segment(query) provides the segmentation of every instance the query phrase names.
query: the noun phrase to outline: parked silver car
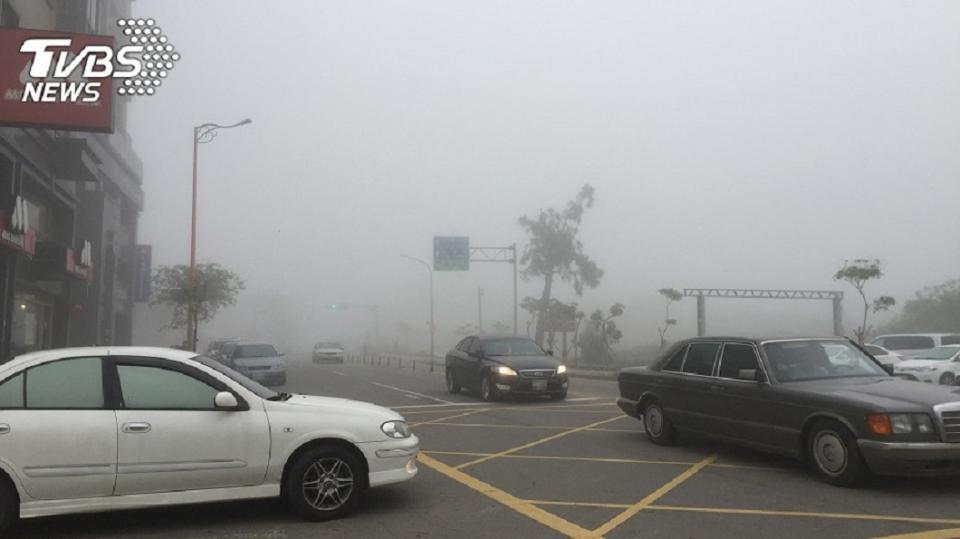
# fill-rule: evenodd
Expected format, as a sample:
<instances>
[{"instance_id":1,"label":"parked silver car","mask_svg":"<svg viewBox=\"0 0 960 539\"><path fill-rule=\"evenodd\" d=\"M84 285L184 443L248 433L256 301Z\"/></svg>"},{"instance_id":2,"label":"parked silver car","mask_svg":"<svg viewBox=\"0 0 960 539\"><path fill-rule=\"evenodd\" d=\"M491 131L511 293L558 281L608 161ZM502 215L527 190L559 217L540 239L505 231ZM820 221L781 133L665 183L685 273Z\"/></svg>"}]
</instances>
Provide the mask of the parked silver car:
<instances>
[{"instance_id":1,"label":"parked silver car","mask_svg":"<svg viewBox=\"0 0 960 539\"><path fill-rule=\"evenodd\" d=\"M279 353L272 344L259 342L237 342L226 344L223 348L218 361L256 381L260 382L266 385L284 385L287 379L285 354Z\"/></svg>"}]
</instances>

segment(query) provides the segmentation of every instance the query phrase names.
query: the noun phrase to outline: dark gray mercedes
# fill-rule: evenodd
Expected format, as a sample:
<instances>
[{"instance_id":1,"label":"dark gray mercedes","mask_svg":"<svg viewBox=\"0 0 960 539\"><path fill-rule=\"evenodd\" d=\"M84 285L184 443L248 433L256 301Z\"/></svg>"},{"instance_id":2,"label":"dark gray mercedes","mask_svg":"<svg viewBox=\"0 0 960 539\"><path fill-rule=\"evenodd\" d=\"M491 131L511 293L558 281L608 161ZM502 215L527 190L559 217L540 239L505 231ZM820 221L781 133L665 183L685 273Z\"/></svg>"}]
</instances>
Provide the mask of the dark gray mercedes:
<instances>
[{"instance_id":1,"label":"dark gray mercedes","mask_svg":"<svg viewBox=\"0 0 960 539\"><path fill-rule=\"evenodd\" d=\"M651 442L668 446L682 433L698 434L803 459L828 483L852 487L871 472L886 475L940 475L960 473L960 388L932 385L895 378L886 372L880 363L853 342L842 338L760 340L743 338L705 337L678 342L650 367L625 368L619 373L620 409L642 421Z\"/></svg>"}]
</instances>

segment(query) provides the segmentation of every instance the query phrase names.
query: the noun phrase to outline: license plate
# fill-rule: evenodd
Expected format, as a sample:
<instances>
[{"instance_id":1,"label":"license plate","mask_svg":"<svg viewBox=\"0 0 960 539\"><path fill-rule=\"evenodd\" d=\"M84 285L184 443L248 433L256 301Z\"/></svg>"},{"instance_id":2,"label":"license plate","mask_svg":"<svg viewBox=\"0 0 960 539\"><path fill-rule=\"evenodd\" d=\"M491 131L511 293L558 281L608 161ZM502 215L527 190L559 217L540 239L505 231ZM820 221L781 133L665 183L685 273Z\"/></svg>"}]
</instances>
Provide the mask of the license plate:
<instances>
[{"instance_id":1,"label":"license plate","mask_svg":"<svg viewBox=\"0 0 960 539\"><path fill-rule=\"evenodd\" d=\"M547 388L547 380L535 380L531 382L533 392L534 391L545 391Z\"/></svg>"}]
</instances>

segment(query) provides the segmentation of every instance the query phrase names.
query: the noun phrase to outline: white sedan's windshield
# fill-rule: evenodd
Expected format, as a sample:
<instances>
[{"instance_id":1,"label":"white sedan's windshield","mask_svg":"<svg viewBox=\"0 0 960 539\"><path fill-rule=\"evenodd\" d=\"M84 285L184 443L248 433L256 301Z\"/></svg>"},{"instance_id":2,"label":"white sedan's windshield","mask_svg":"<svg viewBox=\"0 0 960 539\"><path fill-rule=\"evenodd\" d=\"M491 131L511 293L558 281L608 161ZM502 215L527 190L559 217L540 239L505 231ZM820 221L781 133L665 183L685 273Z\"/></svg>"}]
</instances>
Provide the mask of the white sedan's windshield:
<instances>
[{"instance_id":1,"label":"white sedan's windshield","mask_svg":"<svg viewBox=\"0 0 960 539\"><path fill-rule=\"evenodd\" d=\"M194 360L226 376L263 399L269 399L279 394L252 380L232 369L224 365L205 356L194 356Z\"/></svg>"}]
</instances>

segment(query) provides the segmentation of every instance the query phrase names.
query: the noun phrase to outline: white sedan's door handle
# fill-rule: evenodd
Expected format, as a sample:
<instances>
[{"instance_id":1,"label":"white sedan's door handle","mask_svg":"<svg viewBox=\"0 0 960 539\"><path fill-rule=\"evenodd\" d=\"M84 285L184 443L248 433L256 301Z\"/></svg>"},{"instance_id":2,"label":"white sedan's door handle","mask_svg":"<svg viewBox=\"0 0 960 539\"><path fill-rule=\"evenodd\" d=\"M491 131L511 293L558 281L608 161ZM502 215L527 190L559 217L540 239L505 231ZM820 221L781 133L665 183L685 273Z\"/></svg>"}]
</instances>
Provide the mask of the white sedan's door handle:
<instances>
[{"instance_id":1,"label":"white sedan's door handle","mask_svg":"<svg viewBox=\"0 0 960 539\"><path fill-rule=\"evenodd\" d=\"M6 424L0 424L0 435L8 434L11 430L11 429L10 425Z\"/></svg>"},{"instance_id":2,"label":"white sedan's door handle","mask_svg":"<svg viewBox=\"0 0 960 539\"><path fill-rule=\"evenodd\" d=\"M144 422L131 422L123 424L122 428L123 432L128 433L145 433L150 432L151 428L151 424Z\"/></svg>"}]
</instances>

